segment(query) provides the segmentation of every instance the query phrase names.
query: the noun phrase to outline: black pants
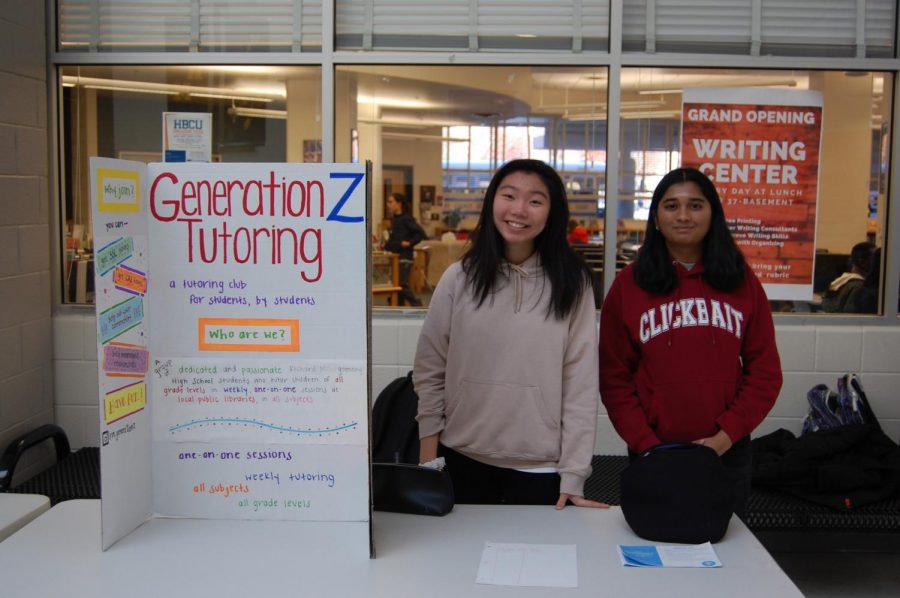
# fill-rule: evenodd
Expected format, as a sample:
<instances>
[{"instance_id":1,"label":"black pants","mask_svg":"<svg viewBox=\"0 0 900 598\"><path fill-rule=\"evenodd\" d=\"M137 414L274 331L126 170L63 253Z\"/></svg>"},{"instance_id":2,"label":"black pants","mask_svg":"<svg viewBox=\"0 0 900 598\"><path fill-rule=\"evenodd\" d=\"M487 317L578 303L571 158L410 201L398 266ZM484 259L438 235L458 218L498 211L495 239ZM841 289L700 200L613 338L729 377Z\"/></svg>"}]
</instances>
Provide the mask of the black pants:
<instances>
[{"instance_id":1,"label":"black pants","mask_svg":"<svg viewBox=\"0 0 900 598\"><path fill-rule=\"evenodd\" d=\"M747 436L736 443L725 453L721 457L722 462L728 471L734 484L735 491L734 512L741 520L746 522L748 503L751 490L752 466L752 449L750 437ZM631 460L637 458L637 454L629 450L628 454Z\"/></svg>"},{"instance_id":2,"label":"black pants","mask_svg":"<svg viewBox=\"0 0 900 598\"><path fill-rule=\"evenodd\" d=\"M399 280L401 288L398 301L400 306L406 305L417 306L421 306L422 302L412 291L409 285L409 280L414 261L400 258L399 263Z\"/></svg>"},{"instance_id":3,"label":"black pants","mask_svg":"<svg viewBox=\"0 0 900 598\"><path fill-rule=\"evenodd\" d=\"M556 473L530 473L487 465L469 458L443 445L439 445L438 454L446 459L446 469L449 473L453 483L456 504L505 504L528 505L553 505L558 501L560 490L560 476Z\"/></svg>"},{"instance_id":4,"label":"black pants","mask_svg":"<svg viewBox=\"0 0 900 598\"><path fill-rule=\"evenodd\" d=\"M749 498L751 491L752 467L752 449L750 437L748 436L735 443L721 458L723 463L730 474L734 483L735 491L735 501L734 512L742 521L746 522Z\"/></svg>"}]
</instances>

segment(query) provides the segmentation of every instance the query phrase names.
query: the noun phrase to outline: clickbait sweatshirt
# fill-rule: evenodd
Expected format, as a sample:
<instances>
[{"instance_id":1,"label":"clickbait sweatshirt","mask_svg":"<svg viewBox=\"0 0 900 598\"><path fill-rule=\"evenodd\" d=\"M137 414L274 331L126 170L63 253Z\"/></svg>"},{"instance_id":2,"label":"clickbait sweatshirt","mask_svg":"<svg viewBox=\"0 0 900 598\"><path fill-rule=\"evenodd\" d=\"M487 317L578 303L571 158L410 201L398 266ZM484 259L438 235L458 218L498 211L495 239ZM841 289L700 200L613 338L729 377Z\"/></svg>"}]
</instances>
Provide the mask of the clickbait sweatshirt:
<instances>
[{"instance_id":1,"label":"clickbait sweatshirt","mask_svg":"<svg viewBox=\"0 0 900 598\"><path fill-rule=\"evenodd\" d=\"M709 286L702 278L703 266L699 263L689 270L676 263L679 279L677 287L667 295L655 295L642 290L634 281L632 264L623 269L613 283L601 311L600 348L600 383L601 399L615 428L631 450L640 453L661 442L690 441L711 436L721 429L735 442L750 434L762 421L773 406L782 385L782 375L770 308L763 287L748 267L744 283L733 292L721 292Z\"/></svg>"}]
</instances>

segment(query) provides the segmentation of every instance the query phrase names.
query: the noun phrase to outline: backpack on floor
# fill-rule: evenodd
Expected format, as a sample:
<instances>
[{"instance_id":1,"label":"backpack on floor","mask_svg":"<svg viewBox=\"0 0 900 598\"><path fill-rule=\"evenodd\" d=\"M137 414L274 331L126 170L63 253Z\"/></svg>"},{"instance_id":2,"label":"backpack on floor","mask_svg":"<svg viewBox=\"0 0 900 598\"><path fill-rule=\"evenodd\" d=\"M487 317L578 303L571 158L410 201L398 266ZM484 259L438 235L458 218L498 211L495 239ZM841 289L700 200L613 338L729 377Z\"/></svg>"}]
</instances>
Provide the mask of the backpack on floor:
<instances>
[{"instance_id":1,"label":"backpack on floor","mask_svg":"<svg viewBox=\"0 0 900 598\"><path fill-rule=\"evenodd\" d=\"M856 374L847 373L837 379L837 393L824 384L818 384L811 388L807 395L807 399L809 403L809 411L803 422L802 434L808 434L814 432L833 429L842 426L868 424L880 430L880 425L870 406L859 378Z\"/></svg>"},{"instance_id":2,"label":"backpack on floor","mask_svg":"<svg viewBox=\"0 0 900 598\"><path fill-rule=\"evenodd\" d=\"M418 424L415 418L417 414L418 398L413 385L411 370L406 376L397 378L387 385L378 396L373 407L372 419L373 452L372 459L373 463L402 463L419 464L419 447Z\"/></svg>"}]
</instances>

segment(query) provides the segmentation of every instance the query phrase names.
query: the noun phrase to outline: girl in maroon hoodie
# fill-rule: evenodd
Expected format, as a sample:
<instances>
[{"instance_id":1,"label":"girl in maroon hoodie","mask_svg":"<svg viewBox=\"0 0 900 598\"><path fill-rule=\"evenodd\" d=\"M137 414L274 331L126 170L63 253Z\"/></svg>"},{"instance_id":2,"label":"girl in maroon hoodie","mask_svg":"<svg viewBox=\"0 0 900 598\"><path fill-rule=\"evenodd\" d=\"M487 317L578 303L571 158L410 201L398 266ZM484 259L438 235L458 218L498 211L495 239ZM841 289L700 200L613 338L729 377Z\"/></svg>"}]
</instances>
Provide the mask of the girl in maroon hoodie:
<instances>
[{"instance_id":1,"label":"girl in maroon hoodie","mask_svg":"<svg viewBox=\"0 0 900 598\"><path fill-rule=\"evenodd\" d=\"M600 395L612 422L632 454L639 454L658 444L676 441L701 443L715 450L735 479L737 497L734 511L743 518L750 489L751 455L749 436L769 412L780 392L782 376L770 308L762 286L745 261L728 230L719 195L708 177L695 169L681 168L668 173L654 190L644 243L634 261L617 276L602 307L600 337Z\"/></svg>"}]
</instances>

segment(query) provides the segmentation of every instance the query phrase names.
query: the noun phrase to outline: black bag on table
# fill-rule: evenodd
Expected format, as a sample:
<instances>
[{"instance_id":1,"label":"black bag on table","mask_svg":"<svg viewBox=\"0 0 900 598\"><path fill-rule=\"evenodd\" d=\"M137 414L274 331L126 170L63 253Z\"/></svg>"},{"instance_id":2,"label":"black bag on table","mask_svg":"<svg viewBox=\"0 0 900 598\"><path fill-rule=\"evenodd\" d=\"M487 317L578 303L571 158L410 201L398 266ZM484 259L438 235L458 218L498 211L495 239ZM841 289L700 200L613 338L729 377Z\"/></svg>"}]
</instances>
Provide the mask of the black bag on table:
<instances>
[{"instance_id":1,"label":"black bag on table","mask_svg":"<svg viewBox=\"0 0 900 598\"><path fill-rule=\"evenodd\" d=\"M652 541L695 544L718 541L725 535L734 507L734 481L714 450L708 447L691 443L670 443L657 445L635 459L621 472L620 483L622 512L628 524L639 537Z\"/></svg>"},{"instance_id":2,"label":"black bag on table","mask_svg":"<svg viewBox=\"0 0 900 598\"><path fill-rule=\"evenodd\" d=\"M373 505L375 510L424 515L444 515L452 510L454 503L454 492L449 472L417 465L398 463L372 463L372 473Z\"/></svg>"}]
</instances>

